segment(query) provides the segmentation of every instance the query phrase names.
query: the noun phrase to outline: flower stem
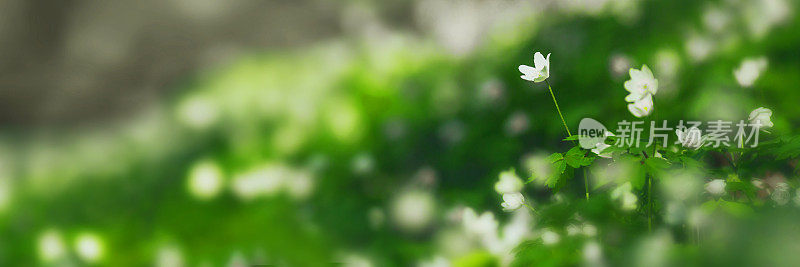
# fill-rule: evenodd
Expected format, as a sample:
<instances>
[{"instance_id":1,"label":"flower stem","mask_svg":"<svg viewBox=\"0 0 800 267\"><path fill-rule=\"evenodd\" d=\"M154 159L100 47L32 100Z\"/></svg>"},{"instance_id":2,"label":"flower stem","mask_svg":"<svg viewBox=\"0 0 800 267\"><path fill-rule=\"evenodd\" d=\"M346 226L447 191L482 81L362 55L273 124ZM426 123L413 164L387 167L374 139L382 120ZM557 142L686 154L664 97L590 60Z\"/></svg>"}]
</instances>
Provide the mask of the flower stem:
<instances>
[{"instance_id":1,"label":"flower stem","mask_svg":"<svg viewBox=\"0 0 800 267\"><path fill-rule=\"evenodd\" d=\"M551 87L549 83L549 81L545 80L548 86L549 91L554 102L556 108L564 127L568 134L568 137L571 137L571 134L567 125L564 119L562 112L561 112L558 104Z\"/></svg>"},{"instance_id":2,"label":"flower stem","mask_svg":"<svg viewBox=\"0 0 800 267\"><path fill-rule=\"evenodd\" d=\"M552 98L560 118L565 129L568 135L568 138L572 136L568 126L567 125L564 118L556 99L553 92L551 85L550 85L548 80L545 80L546 83L548 87L549 92ZM586 169L584 167L584 175L585 191L585 195L587 200L589 199L588 180Z\"/></svg>"},{"instance_id":3,"label":"flower stem","mask_svg":"<svg viewBox=\"0 0 800 267\"><path fill-rule=\"evenodd\" d=\"M586 167L584 167L583 170L585 186L585 194L586 200L589 200L589 192L588 181L588 177Z\"/></svg>"},{"instance_id":4,"label":"flower stem","mask_svg":"<svg viewBox=\"0 0 800 267\"><path fill-rule=\"evenodd\" d=\"M538 212L531 206L527 204L523 204L524 206L529 208L530 210L534 212L534 214L537 214L538 216Z\"/></svg>"},{"instance_id":5,"label":"flower stem","mask_svg":"<svg viewBox=\"0 0 800 267\"><path fill-rule=\"evenodd\" d=\"M653 209L652 202L652 176L648 175L648 204L649 208L648 209L649 213L648 220L648 231L652 232L652 222L653 212L652 207Z\"/></svg>"}]
</instances>

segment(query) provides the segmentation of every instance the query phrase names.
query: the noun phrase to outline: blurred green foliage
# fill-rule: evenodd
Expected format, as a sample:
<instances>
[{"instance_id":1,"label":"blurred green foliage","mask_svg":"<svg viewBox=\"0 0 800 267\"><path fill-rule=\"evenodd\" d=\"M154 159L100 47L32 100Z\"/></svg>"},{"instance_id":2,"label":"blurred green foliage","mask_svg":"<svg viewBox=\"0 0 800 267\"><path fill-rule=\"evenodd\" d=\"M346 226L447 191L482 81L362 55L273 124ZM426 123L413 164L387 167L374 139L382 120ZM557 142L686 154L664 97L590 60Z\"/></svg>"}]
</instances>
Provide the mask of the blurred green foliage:
<instances>
[{"instance_id":1,"label":"blurred green foliage","mask_svg":"<svg viewBox=\"0 0 800 267\"><path fill-rule=\"evenodd\" d=\"M749 151L740 163L749 167L731 171L719 150L704 158L682 157L665 152L665 158L708 169L707 175L732 175L744 182L728 184L756 198L759 190L748 183L752 178L782 174L794 189L797 185L798 132L800 113L798 106L800 77L800 20L797 16L760 39L750 37L737 23L720 33L705 33L718 42L707 59L698 61L684 51L688 33L703 28L703 12L709 5L724 5L724 1L642 1L639 19L631 25L610 14L562 16L521 23L511 38L506 31L489 37L486 45L465 58L452 56L426 41L393 34L376 43L334 42L319 47L252 55L234 64L190 78L182 90L165 103L165 111L154 113L152 123L132 124L130 132L113 133L99 150L72 149L69 144L43 148L50 160L35 165L36 146L29 145L14 169L13 199L0 220L0 265L28 266L41 264L41 233L56 228L69 252L54 265L83 264L74 250L73 237L85 230L102 237L104 254L97 264L115 266L154 264L163 245L178 246L185 264L228 265L239 255L249 262L295 266L321 266L340 261L343 253L362 253L377 265L409 266L438 253L437 236L448 227L448 209L463 206L500 213L499 197L492 189L498 173L514 166L522 176L531 174L521 160L529 153L565 153L564 169L574 168L563 129L543 84L532 84L520 79L516 66L531 63L533 51L552 53L551 83L571 128L586 116L607 124L632 118L623 100L627 69L616 75L610 63L618 56L630 59L630 67L651 66L662 84L651 120L744 119L751 110L762 105L772 109L774 126L763 147ZM585 202L583 179L562 180L558 194L544 187L529 186L525 193L536 203L536 228L547 227L563 236L556 246L545 246L540 239L528 240L515 249L515 265L575 266L582 263L582 250L591 238L566 234L565 226L585 220L597 226L604 253L609 263L643 265L641 248L663 249L668 264L711 265L788 265L799 260L792 254L798 234L791 221L800 215L795 207L777 206L765 200L750 208L732 200L714 200L703 207L717 219L698 236L685 224L665 225L665 201L655 207L658 230L648 230L648 219L640 213L625 211L610 195L608 188L594 188L591 200ZM313 173L313 193L299 199L287 190L246 199L236 192L236 179L264 163L275 163ZM435 193L435 224L409 232L396 225L392 205L397 196L411 189ZM201 200L190 193L186 182L194 163L209 159L221 166L225 190L209 200ZM744 57L764 55L770 65L752 88L739 87L732 73ZM454 266L493 266L501 263L492 253L476 251L452 260ZM677 71L668 80L659 72L658 53L675 55ZM523 113L529 126L518 133L508 130L510 116ZM634 190L642 202L644 181L632 179ZM663 169L662 163L650 161L647 166Z\"/></svg>"}]
</instances>

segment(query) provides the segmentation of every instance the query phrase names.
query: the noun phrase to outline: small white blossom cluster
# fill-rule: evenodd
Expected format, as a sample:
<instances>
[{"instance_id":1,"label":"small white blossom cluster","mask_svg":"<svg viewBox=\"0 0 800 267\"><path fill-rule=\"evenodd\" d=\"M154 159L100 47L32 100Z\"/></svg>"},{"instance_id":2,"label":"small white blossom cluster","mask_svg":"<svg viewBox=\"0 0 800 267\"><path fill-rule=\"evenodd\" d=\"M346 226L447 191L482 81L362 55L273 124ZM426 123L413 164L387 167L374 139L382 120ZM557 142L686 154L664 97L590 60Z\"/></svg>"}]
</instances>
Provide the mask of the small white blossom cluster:
<instances>
[{"instance_id":1,"label":"small white blossom cluster","mask_svg":"<svg viewBox=\"0 0 800 267\"><path fill-rule=\"evenodd\" d=\"M625 101L629 102L628 107L629 110L634 116L639 118L647 116L653 111L653 96L658 92L658 80L654 78L652 71L645 65L639 70L632 68L629 71L631 79L624 83L624 87L629 93L629 95L625 97Z\"/></svg>"},{"instance_id":2,"label":"small white blossom cluster","mask_svg":"<svg viewBox=\"0 0 800 267\"><path fill-rule=\"evenodd\" d=\"M312 173L303 169L294 168L285 164L269 162L233 176L230 187L236 196L243 200L248 201L261 197L275 195L281 192L285 192L294 199L298 200L302 200L310 196L314 188L314 179Z\"/></svg>"},{"instance_id":3,"label":"small white blossom cluster","mask_svg":"<svg viewBox=\"0 0 800 267\"><path fill-rule=\"evenodd\" d=\"M524 185L521 179L516 175L514 170L509 170L501 173L498 182L495 183L495 188L496 192L502 195L503 201L501 205L505 211L514 211L525 205L525 198L520 192Z\"/></svg>"},{"instance_id":4,"label":"small white blossom cluster","mask_svg":"<svg viewBox=\"0 0 800 267\"><path fill-rule=\"evenodd\" d=\"M709 193L714 196L720 196L724 194L725 194L726 182L725 180L721 179L715 179L705 184L705 190Z\"/></svg>"},{"instance_id":5,"label":"small white blossom cluster","mask_svg":"<svg viewBox=\"0 0 800 267\"><path fill-rule=\"evenodd\" d=\"M754 82L758 79L761 74L766 68L768 63L766 57L760 57L758 58L749 58L744 60L739 67L734 71L734 75L737 81L740 85L744 87L748 87L752 86Z\"/></svg>"},{"instance_id":6,"label":"small white blossom cluster","mask_svg":"<svg viewBox=\"0 0 800 267\"><path fill-rule=\"evenodd\" d=\"M43 232L38 239L38 249L40 259L44 262L53 264L64 260L67 255L67 249L62 234L58 231L54 229L50 229ZM77 235L74 240L73 247L74 251L81 260L86 263L96 263L103 258L105 250L102 239L97 234L90 232L84 232Z\"/></svg>"},{"instance_id":7,"label":"small white blossom cluster","mask_svg":"<svg viewBox=\"0 0 800 267\"><path fill-rule=\"evenodd\" d=\"M530 213L525 210L521 210L514 212L510 221L500 228L498 222L493 214L487 211L479 215L471 208L464 208L461 215L462 228L468 239L476 241L482 249L487 251L498 257L501 260L502 266L506 266L510 263L514 256L512 251L523 241L530 237L532 233L530 229L532 221ZM458 240L458 242L463 242L463 240Z\"/></svg>"}]
</instances>

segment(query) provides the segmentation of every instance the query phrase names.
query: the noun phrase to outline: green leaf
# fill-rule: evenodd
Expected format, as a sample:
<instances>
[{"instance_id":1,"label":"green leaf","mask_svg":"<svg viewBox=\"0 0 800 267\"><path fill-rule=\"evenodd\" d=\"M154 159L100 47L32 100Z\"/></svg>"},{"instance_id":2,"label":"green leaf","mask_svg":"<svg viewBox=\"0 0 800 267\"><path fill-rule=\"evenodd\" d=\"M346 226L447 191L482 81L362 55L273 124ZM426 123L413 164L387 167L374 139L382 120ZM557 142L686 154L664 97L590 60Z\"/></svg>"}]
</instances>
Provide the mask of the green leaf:
<instances>
[{"instance_id":1,"label":"green leaf","mask_svg":"<svg viewBox=\"0 0 800 267\"><path fill-rule=\"evenodd\" d=\"M563 141L577 141L579 139L579 135L572 135L568 137L563 139Z\"/></svg>"},{"instance_id":2,"label":"green leaf","mask_svg":"<svg viewBox=\"0 0 800 267\"><path fill-rule=\"evenodd\" d=\"M645 159L645 164L649 173L654 174L658 173L668 168L669 168L670 164L668 161L662 158L655 157L652 157Z\"/></svg>"},{"instance_id":3,"label":"green leaf","mask_svg":"<svg viewBox=\"0 0 800 267\"><path fill-rule=\"evenodd\" d=\"M579 168L582 166L584 155L585 154L581 149L581 148L576 146L571 149L566 153L564 157L566 162L572 167L575 168Z\"/></svg>"},{"instance_id":4,"label":"green leaf","mask_svg":"<svg viewBox=\"0 0 800 267\"><path fill-rule=\"evenodd\" d=\"M574 169L567 166L564 160L557 163L563 166L560 173L553 173L550 179L548 179L546 184L548 188L549 188L556 192L562 187L566 185L566 181L572 179L574 175Z\"/></svg>"},{"instance_id":5,"label":"green leaf","mask_svg":"<svg viewBox=\"0 0 800 267\"><path fill-rule=\"evenodd\" d=\"M552 154L546 158L550 163L554 163L556 162L564 159L563 155L560 153L554 153Z\"/></svg>"},{"instance_id":6,"label":"green leaf","mask_svg":"<svg viewBox=\"0 0 800 267\"><path fill-rule=\"evenodd\" d=\"M590 166L597 157L591 156L589 157L584 157L581 163L582 166Z\"/></svg>"},{"instance_id":7,"label":"green leaf","mask_svg":"<svg viewBox=\"0 0 800 267\"><path fill-rule=\"evenodd\" d=\"M644 185L646 180L646 176L645 172L641 171L641 169L632 172L630 179L631 185L632 185L634 189L640 190L642 189Z\"/></svg>"}]
</instances>

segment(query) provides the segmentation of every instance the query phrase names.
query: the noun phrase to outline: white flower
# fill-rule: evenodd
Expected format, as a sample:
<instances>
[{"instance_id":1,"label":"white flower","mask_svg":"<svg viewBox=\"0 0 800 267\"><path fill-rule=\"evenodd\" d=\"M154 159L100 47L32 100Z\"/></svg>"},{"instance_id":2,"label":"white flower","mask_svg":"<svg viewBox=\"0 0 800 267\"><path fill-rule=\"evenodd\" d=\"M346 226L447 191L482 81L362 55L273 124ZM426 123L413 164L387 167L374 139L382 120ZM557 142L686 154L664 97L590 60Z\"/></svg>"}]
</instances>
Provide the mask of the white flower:
<instances>
[{"instance_id":1,"label":"white flower","mask_svg":"<svg viewBox=\"0 0 800 267\"><path fill-rule=\"evenodd\" d=\"M790 194L789 192L790 188L788 184L784 182L781 182L776 185L775 190L771 195L772 200L776 202L779 205L784 205L789 202Z\"/></svg>"},{"instance_id":2,"label":"white flower","mask_svg":"<svg viewBox=\"0 0 800 267\"><path fill-rule=\"evenodd\" d=\"M631 192L632 190L632 186L630 182L627 182L614 189L611 193L611 198L621 202L621 208L624 210L632 210L636 208L638 200L637 196Z\"/></svg>"},{"instance_id":3,"label":"white flower","mask_svg":"<svg viewBox=\"0 0 800 267\"><path fill-rule=\"evenodd\" d=\"M395 223L403 230L410 232L417 232L425 229L430 225L434 218L436 207L436 203L432 194L428 191L416 190L412 190L399 193L392 202L391 213Z\"/></svg>"},{"instance_id":4,"label":"white flower","mask_svg":"<svg viewBox=\"0 0 800 267\"><path fill-rule=\"evenodd\" d=\"M550 245L558 243L560 239L560 236L556 233L550 230L546 230L542 233L541 237L543 244L548 245Z\"/></svg>"},{"instance_id":5,"label":"white flower","mask_svg":"<svg viewBox=\"0 0 800 267\"><path fill-rule=\"evenodd\" d=\"M74 244L77 253L80 258L85 261L91 263L95 262L102 258L104 253L103 243L101 239L96 235L92 233L81 233L75 240L75 244Z\"/></svg>"},{"instance_id":6,"label":"white flower","mask_svg":"<svg viewBox=\"0 0 800 267\"><path fill-rule=\"evenodd\" d=\"M192 195L201 200L208 200L214 198L220 192L222 187L223 187L224 177L222 170L214 161L206 160L195 164L190 171L188 183L188 188Z\"/></svg>"},{"instance_id":7,"label":"white flower","mask_svg":"<svg viewBox=\"0 0 800 267\"><path fill-rule=\"evenodd\" d=\"M588 224L584 224L582 228L582 233L587 236L590 237L592 237L596 235L598 230L597 229L594 225L590 224L586 223Z\"/></svg>"},{"instance_id":8,"label":"white flower","mask_svg":"<svg viewBox=\"0 0 800 267\"><path fill-rule=\"evenodd\" d=\"M492 235L496 235L496 232L498 227L498 223L494 216L491 212L485 212L478 216L474 210L470 208L465 208L462 215L462 221L464 230L467 234L479 237L483 237Z\"/></svg>"},{"instance_id":9,"label":"white flower","mask_svg":"<svg viewBox=\"0 0 800 267\"><path fill-rule=\"evenodd\" d=\"M771 122L771 118L772 112L769 108L759 107L751 112L749 116L749 120L751 124L759 123L761 128L768 128L773 127L773 123Z\"/></svg>"},{"instance_id":10,"label":"white flower","mask_svg":"<svg viewBox=\"0 0 800 267\"><path fill-rule=\"evenodd\" d=\"M645 97L632 103L628 104L628 109L635 117L639 118L647 116L652 112L653 108L653 104L652 95L648 94Z\"/></svg>"},{"instance_id":11,"label":"white flower","mask_svg":"<svg viewBox=\"0 0 800 267\"><path fill-rule=\"evenodd\" d=\"M764 189L764 182L760 179L755 179L751 181L752 185L760 189Z\"/></svg>"},{"instance_id":12,"label":"white flower","mask_svg":"<svg viewBox=\"0 0 800 267\"><path fill-rule=\"evenodd\" d=\"M696 33L691 33L686 41L685 46L686 51L694 62L700 62L705 60L714 51L715 45L712 39L700 35Z\"/></svg>"},{"instance_id":13,"label":"white flower","mask_svg":"<svg viewBox=\"0 0 800 267\"><path fill-rule=\"evenodd\" d=\"M498 182L496 182L494 187L497 193L502 194L507 194L511 193L518 192L522 189L523 185L523 181L517 176L513 170L508 170L510 171L505 171L500 174Z\"/></svg>"},{"instance_id":14,"label":"white flower","mask_svg":"<svg viewBox=\"0 0 800 267\"><path fill-rule=\"evenodd\" d=\"M651 70L644 64L640 71L631 67L629 71L631 79L624 83L624 87L630 93L625 98L625 102L629 102L628 109L635 117L643 117L649 115L653 109L653 101L652 97L658 92L658 80L654 78Z\"/></svg>"},{"instance_id":15,"label":"white flower","mask_svg":"<svg viewBox=\"0 0 800 267\"><path fill-rule=\"evenodd\" d=\"M596 154L600 157L607 158L612 158L611 154L613 153L609 152L602 152L607 148L609 147L612 146L601 142L595 145L595 148L591 149L592 152Z\"/></svg>"},{"instance_id":16,"label":"white flower","mask_svg":"<svg viewBox=\"0 0 800 267\"><path fill-rule=\"evenodd\" d=\"M589 241L584 244L583 251L583 258L587 266L604 266L602 256L602 250L598 242L594 241Z\"/></svg>"},{"instance_id":17,"label":"white flower","mask_svg":"<svg viewBox=\"0 0 800 267\"><path fill-rule=\"evenodd\" d=\"M174 267L185 266L183 256L180 249L173 245L162 245L158 250L154 266L163 267Z\"/></svg>"},{"instance_id":18,"label":"white flower","mask_svg":"<svg viewBox=\"0 0 800 267\"><path fill-rule=\"evenodd\" d=\"M759 58L751 58L745 59L737 69L733 72L736 79L739 84L744 87L750 87L758 78L762 72L766 69L767 65L767 60L764 56Z\"/></svg>"},{"instance_id":19,"label":"white flower","mask_svg":"<svg viewBox=\"0 0 800 267\"><path fill-rule=\"evenodd\" d=\"M520 65L518 70L522 73L521 78L529 81L540 82L546 80L549 76L549 72L550 62L549 60L550 54L548 54L546 59L539 51L534 54L534 67L529 66L525 65Z\"/></svg>"},{"instance_id":20,"label":"white flower","mask_svg":"<svg viewBox=\"0 0 800 267\"><path fill-rule=\"evenodd\" d=\"M628 71L631 78L623 84L625 88L630 94L624 99L629 102L633 102L644 97L647 93L654 95L657 93L658 87L658 80L654 78L654 76L649 68L645 65L639 70L632 68Z\"/></svg>"},{"instance_id":21,"label":"white flower","mask_svg":"<svg viewBox=\"0 0 800 267\"><path fill-rule=\"evenodd\" d=\"M51 262L57 260L66 255L66 250L64 242L62 236L59 231L53 230L47 230L39 236L38 243L38 251L40 259L46 262Z\"/></svg>"},{"instance_id":22,"label":"white flower","mask_svg":"<svg viewBox=\"0 0 800 267\"><path fill-rule=\"evenodd\" d=\"M581 232L581 228L579 226L572 224L571 224L566 227L568 237L569 236L573 236L578 234Z\"/></svg>"},{"instance_id":23,"label":"white flower","mask_svg":"<svg viewBox=\"0 0 800 267\"><path fill-rule=\"evenodd\" d=\"M433 258L432 259L420 262L417 266L420 267L450 267L451 265L449 261L441 255L438 255Z\"/></svg>"},{"instance_id":24,"label":"white flower","mask_svg":"<svg viewBox=\"0 0 800 267\"><path fill-rule=\"evenodd\" d=\"M725 193L725 190L726 184L725 180L719 179L714 179L706 184L705 186L705 190L711 194L717 196L719 196Z\"/></svg>"},{"instance_id":25,"label":"white flower","mask_svg":"<svg viewBox=\"0 0 800 267\"><path fill-rule=\"evenodd\" d=\"M697 149L703 146L704 138L702 135L702 132L697 127L693 127L688 129L676 129L676 134L678 138L678 142L684 147L693 149Z\"/></svg>"},{"instance_id":26,"label":"white flower","mask_svg":"<svg viewBox=\"0 0 800 267\"><path fill-rule=\"evenodd\" d=\"M519 209L520 207L524 205L524 196L520 193L516 192L518 193L511 193L503 194L502 198L504 202L501 205L505 211L509 212L512 211Z\"/></svg>"}]
</instances>

